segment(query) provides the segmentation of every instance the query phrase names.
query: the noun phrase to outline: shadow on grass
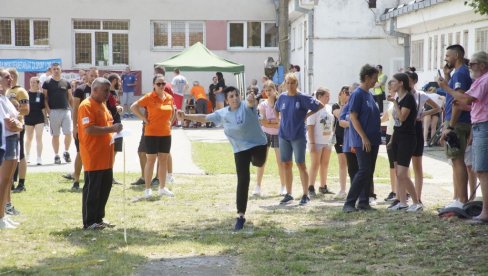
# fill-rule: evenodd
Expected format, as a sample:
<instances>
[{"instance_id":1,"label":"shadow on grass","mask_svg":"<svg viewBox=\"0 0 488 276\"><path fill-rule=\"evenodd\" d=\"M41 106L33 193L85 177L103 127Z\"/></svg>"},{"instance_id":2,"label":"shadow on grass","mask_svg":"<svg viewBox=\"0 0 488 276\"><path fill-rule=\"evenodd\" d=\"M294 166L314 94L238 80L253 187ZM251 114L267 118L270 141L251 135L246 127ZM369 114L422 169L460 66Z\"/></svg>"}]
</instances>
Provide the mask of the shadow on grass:
<instances>
[{"instance_id":1,"label":"shadow on grass","mask_svg":"<svg viewBox=\"0 0 488 276\"><path fill-rule=\"evenodd\" d=\"M78 188L80 189L63 188L58 190L59 193L70 193L81 194L83 190L82 191L82 187Z\"/></svg>"}]
</instances>

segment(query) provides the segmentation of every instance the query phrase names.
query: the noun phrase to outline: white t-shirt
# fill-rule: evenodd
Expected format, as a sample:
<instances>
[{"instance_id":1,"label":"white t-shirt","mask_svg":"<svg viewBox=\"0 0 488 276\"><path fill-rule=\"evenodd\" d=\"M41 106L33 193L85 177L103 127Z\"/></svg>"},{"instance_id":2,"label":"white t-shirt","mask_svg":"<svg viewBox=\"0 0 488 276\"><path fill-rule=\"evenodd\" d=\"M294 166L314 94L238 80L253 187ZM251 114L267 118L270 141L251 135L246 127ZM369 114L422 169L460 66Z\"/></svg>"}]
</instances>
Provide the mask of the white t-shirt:
<instances>
[{"instance_id":1,"label":"white t-shirt","mask_svg":"<svg viewBox=\"0 0 488 276\"><path fill-rule=\"evenodd\" d=\"M173 92L177 94L182 95L184 94L185 88L187 84L187 81L185 77L181 75L176 75L172 80L172 84Z\"/></svg>"},{"instance_id":2,"label":"white t-shirt","mask_svg":"<svg viewBox=\"0 0 488 276\"><path fill-rule=\"evenodd\" d=\"M426 93L428 97L434 101L439 107L442 107L443 106L443 102L444 102L443 96L440 95L435 93Z\"/></svg>"},{"instance_id":3,"label":"white t-shirt","mask_svg":"<svg viewBox=\"0 0 488 276\"><path fill-rule=\"evenodd\" d=\"M329 144L329 140L334 130L333 128L334 124L334 116L332 113L332 107L327 103L324 108L321 109L312 115L307 118L307 126L314 125L314 132L315 144Z\"/></svg>"},{"instance_id":4,"label":"white t-shirt","mask_svg":"<svg viewBox=\"0 0 488 276\"><path fill-rule=\"evenodd\" d=\"M14 134L19 134L19 132L12 132L6 129L6 128L4 124L4 119L7 118L17 118L19 113L16 109L15 107L7 97L3 95L0 95L0 119L2 123L2 149L5 149L5 142L6 144L5 138Z\"/></svg>"},{"instance_id":5,"label":"white t-shirt","mask_svg":"<svg viewBox=\"0 0 488 276\"><path fill-rule=\"evenodd\" d=\"M416 91L413 95L415 99L417 106L417 120L420 120L423 112L424 112L424 106L427 100L430 99L428 95L424 92L422 91L414 90Z\"/></svg>"},{"instance_id":6,"label":"white t-shirt","mask_svg":"<svg viewBox=\"0 0 488 276\"><path fill-rule=\"evenodd\" d=\"M387 114L388 112L388 117L386 133L388 135L393 135L395 122L393 113L394 107L394 103L390 102L388 104Z\"/></svg>"}]
</instances>

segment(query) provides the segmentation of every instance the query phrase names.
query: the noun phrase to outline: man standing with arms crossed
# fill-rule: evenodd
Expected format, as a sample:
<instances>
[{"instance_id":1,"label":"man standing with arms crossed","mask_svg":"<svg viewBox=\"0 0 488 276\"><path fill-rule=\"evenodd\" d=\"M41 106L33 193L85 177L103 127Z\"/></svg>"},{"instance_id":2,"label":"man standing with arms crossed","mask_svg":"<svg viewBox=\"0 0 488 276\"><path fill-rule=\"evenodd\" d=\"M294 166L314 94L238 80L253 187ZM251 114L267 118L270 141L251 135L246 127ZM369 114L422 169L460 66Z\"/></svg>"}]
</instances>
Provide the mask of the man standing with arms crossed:
<instances>
[{"instance_id":1,"label":"man standing with arms crossed","mask_svg":"<svg viewBox=\"0 0 488 276\"><path fill-rule=\"evenodd\" d=\"M78 110L78 134L80 145L80 152L82 161L85 169L82 206L83 225L84 229L91 230L96 230L115 226L111 224L103 221L105 214L105 207L108 200L112 185L113 175L113 169L114 147L111 143L112 133L122 131L122 124L118 123L112 125L113 119L105 104L109 97L111 84L107 79L101 78L96 78L93 82L91 96L81 103Z\"/></svg>"},{"instance_id":2,"label":"man standing with arms crossed","mask_svg":"<svg viewBox=\"0 0 488 276\"><path fill-rule=\"evenodd\" d=\"M63 155L65 162L70 163L71 159L68 151L71 143L72 125L71 113L70 108L73 104L73 97L69 81L61 78L61 68L59 63L53 63L51 66L53 74L51 78L45 81L42 87L45 98L46 111L49 116L52 139L52 144L55 155L55 164L61 164L61 160L59 156L59 143L60 129L62 129L65 137L64 141L65 151Z\"/></svg>"}]
</instances>

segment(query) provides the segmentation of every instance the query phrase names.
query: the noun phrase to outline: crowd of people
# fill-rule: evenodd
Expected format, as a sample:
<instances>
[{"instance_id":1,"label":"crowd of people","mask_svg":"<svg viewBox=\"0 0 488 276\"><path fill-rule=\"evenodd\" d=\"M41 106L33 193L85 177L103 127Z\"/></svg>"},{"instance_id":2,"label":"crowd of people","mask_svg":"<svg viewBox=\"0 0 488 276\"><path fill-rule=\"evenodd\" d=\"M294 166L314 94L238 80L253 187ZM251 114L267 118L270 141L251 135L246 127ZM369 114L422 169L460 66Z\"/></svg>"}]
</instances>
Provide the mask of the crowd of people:
<instances>
[{"instance_id":1,"label":"crowd of people","mask_svg":"<svg viewBox=\"0 0 488 276\"><path fill-rule=\"evenodd\" d=\"M285 76L283 84L276 84L263 76L261 92L254 79L244 96L236 87L226 86L222 73L216 72L207 93L197 80L191 88L186 78L175 68L172 82L166 81L164 67L156 67L152 83L154 88L133 103L131 95L123 95L126 86L133 93L133 80L129 69L121 76L113 73L100 77L96 68L90 68L80 83L71 83L61 78L60 64L51 65L52 76L41 81L36 77L31 78L29 92L17 84L18 73L13 69L0 69L1 164L0 169L0 228L14 228L19 224L11 218L19 212L12 205L10 193L25 191L26 157L24 150L24 132L27 157L35 134L37 143L37 163L42 164L40 140L44 126L49 121L56 164L60 164L59 139L62 130L64 136L64 161L71 162L69 147L73 136L77 150L73 173L65 177L73 178L73 189L78 189L82 166L84 170L82 212L84 229L101 229L114 226L103 219L112 184L119 183L113 177L112 169L116 153L122 151L122 137L117 138L113 144L108 141L123 129L121 117L136 117L142 121L143 129L138 149L142 176L132 185L146 185L142 197L146 199L152 197L151 185L159 185L158 195L173 197L174 193L166 187L166 182L175 182L172 173L171 141L172 127L194 122L199 126L222 126L234 152L237 181L236 196L237 214L235 230L244 228L250 182L250 164L257 167L257 182L252 195L262 196L262 181L269 149L273 148L279 173L279 194L283 196L279 203L285 205L294 202L293 189L293 162L297 166L302 189L298 205L306 205L318 194L333 194L328 185L328 170L332 149L336 150L339 167L339 192L333 196L338 200L344 200L343 212L372 211L377 200L374 187L374 175L379 148L383 142L381 123L386 122L386 146L390 169L391 193L384 199L391 202L388 210L394 211L421 212L425 206L422 200L423 176L422 159L424 148L440 127L442 131L441 141L445 143L446 158L452 163L454 192L452 201L445 208L460 208L472 198L468 193L468 178L480 181L483 198L483 210L474 220L488 223L488 155L484 154L488 147L488 113L485 108L488 102L488 55L484 52L475 53L467 63L462 45L452 45L446 48L446 64L437 79L438 87L446 93L445 98L432 89L427 92L417 90L418 75L413 68L394 74L389 81L381 65L364 65L359 72L359 83L343 86L339 92L337 103L330 105L331 90L321 86L311 95L301 92L296 66ZM311 162L309 170L305 162L308 149ZM12 190L12 183L18 175L18 185ZM408 172L412 163L414 175L413 180ZM191 95L193 102L183 100L185 95ZM318 176L319 180L318 193L315 183ZM348 175L351 187L346 188ZM475 188L469 184L471 195ZM388 104L382 111L385 99ZM112 158L96 158L108 155ZM157 173L153 179L154 166Z\"/></svg>"}]
</instances>

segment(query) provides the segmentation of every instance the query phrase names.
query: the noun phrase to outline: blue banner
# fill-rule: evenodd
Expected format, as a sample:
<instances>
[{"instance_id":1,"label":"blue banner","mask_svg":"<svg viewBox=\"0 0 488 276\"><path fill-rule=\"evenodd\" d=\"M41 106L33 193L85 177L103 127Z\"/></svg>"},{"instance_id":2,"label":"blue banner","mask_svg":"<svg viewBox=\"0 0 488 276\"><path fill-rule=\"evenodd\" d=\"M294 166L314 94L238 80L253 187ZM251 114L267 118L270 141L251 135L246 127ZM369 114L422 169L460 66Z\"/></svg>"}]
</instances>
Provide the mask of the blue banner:
<instances>
[{"instance_id":1,"label":"blue banner","mask_svg":"<svg viewBox=\"0 0 488 276\"><path fill-rule=\"evenodd\" d=\"M16 68L20 72L44 72L50 67L52 63L57 63L61 64L61 59L49 59L45 60L29 59L0 59L0 67L7 68Z\"/></svg>"}]
</instances>

